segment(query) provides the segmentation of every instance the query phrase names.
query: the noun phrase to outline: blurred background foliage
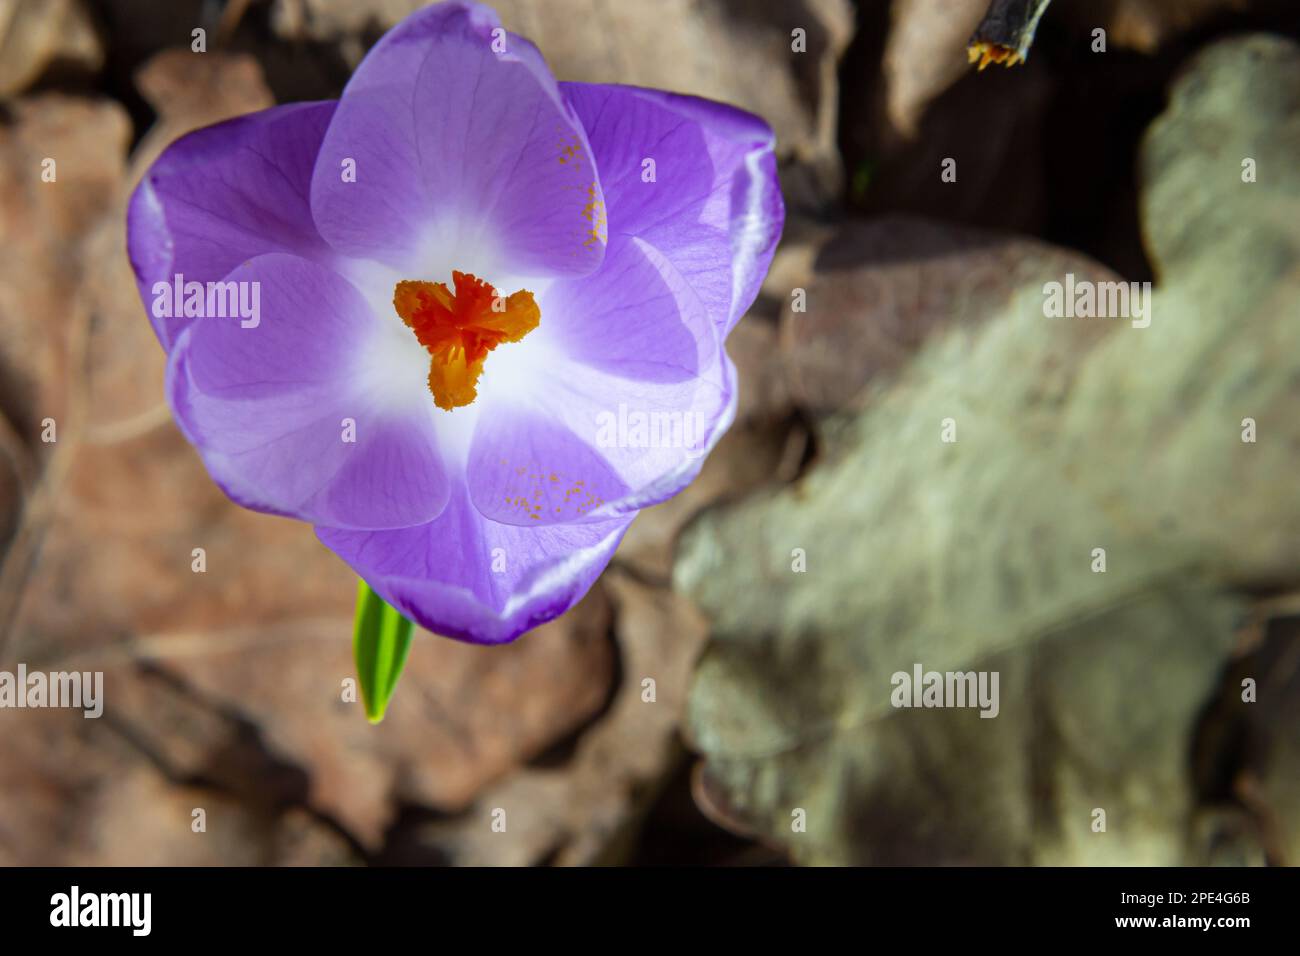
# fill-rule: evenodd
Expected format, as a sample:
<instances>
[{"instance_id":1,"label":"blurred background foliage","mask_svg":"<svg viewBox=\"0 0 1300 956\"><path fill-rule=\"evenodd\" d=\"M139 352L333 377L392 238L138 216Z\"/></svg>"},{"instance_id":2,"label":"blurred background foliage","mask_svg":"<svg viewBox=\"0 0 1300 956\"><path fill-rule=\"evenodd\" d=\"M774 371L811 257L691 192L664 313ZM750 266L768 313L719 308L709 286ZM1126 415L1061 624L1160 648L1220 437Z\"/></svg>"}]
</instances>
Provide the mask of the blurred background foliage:
<instances>
[{"instance_id":1,"label":"blurred background foliage","mask_svg":"<svg viewBox=\"0 0 1300 956\"><path fill-rule=\"evenodd\" d=\"M1291 863L1300 859L1300 7L1284 0L1054 0L1026 66L973 72L964 47L988 0L500 0L504 23L537 42L560 78L657 86L725 100L762 114L776 129L790 222L761 298L728 343L743 378L738 421L689 490L638 518L609 571L573 612L504 648L480 649L419 634L389 718L376 728L339 691L351 671L352 576L302 525L241 511L216 491L161 404L163 363L125 261L123 211L131 187L159 151L185 131L279 102L336 97L367 48L417 0L0 0L0 543L0 668L104 670L105 717L42 710L0 713L0 864ZM891 709L889 675L912 667L1000 671L1001 714ZM1065 276L1155 282L1152 324L1043 317L1042 286ZM39 181L44 157L58 159L58 183ZM207 573L191 572L192 548L207 549ZM491 832L492 809L507 809L507 834ZM946 417L957 420L958 442L938 441ZM1089 570L1097 546L1108 550L1106 574ZM207 833L191 832L193 808L207 810ZM1242 183L1244 157L1257 160L1258 182ZM1240 441L1244 417L1256 419L1258 441ZM940 180L943 159L957 159L957 182ZM806 550L807 573L791 572L793 548ZM57 421L57 443L40 440L45 418ZM192 52L193 29L206 30L207 53ZM1107 809L1107 832L1093 832L1093 809Z\"/></svg>"}]
</instances>

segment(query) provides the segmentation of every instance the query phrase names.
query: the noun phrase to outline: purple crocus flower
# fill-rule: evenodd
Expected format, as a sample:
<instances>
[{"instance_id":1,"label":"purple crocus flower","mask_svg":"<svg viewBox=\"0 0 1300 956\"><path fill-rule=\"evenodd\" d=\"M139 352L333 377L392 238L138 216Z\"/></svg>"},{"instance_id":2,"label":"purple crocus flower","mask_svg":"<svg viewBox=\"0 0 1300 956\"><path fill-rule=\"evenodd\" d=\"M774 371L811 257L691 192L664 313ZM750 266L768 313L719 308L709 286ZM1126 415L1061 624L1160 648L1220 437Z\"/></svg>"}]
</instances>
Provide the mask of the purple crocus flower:
<instances>
[{"instance_id":1,"label":"purple crocus flower","mask_svg":"<svg viewBox=\"0 0 1300 956\"><path fill-rule=\"evenodd\" d=\"M130 259L168 360L167 395L177 421L226 495L247 508L312 522L320 539L391 605L430 631L474 642L501 643L566 611L588 591L640 508L668 499L689 483L735 414L736 380L723 340L755 298L783 225L770 127L756 117L710 101L631 87L556 82L533 44L502 29L493 10L455 1L421 9L385 35L362 62L338 101L285 105L197 131L174 143L149 170L131 199L128 221Z\"/></svg>"}]
</instances>

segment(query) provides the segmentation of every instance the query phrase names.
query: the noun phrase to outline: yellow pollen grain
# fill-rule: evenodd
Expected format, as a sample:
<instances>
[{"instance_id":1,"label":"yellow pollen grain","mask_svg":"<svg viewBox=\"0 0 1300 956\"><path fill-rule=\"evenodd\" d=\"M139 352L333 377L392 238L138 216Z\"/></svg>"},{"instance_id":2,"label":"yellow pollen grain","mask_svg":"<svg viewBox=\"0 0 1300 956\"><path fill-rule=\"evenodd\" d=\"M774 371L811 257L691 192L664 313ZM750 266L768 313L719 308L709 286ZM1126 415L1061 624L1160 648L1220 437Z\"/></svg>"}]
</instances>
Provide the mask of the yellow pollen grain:
<instances>
[{"instance_id":1,"label":"yellow pollen grain","mask_svg":"<svg viewBox=\"0 0 1300 956\"><path fill-rule=\"evenodd\" d=\"M597 185L594 181L587 189L587 201L581 214L591 225L583 245L588 247L603 240L607 223L603 200L598 196Z\"/></svg>"}]
</instances>

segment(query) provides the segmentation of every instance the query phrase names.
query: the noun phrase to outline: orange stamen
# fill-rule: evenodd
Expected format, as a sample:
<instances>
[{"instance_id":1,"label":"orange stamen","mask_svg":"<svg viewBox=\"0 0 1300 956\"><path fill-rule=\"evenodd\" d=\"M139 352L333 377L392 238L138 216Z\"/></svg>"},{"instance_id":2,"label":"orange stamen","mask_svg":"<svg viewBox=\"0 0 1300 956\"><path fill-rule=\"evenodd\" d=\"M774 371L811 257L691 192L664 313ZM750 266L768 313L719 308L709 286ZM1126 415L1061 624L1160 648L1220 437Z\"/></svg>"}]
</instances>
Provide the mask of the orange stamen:
<instances>
[{"instance_id":1,"label":"orange stamen","mask_svg":"<svg viewBox=\"0 0 1300 956\"><path fill-rule=\"evenodd\" d=\"M452 271L454 294L444 283L404 280L397 283L393 302L398 314L432 356L428 384L437 406L447 411L471 404L477 396L477 383L488 353L504 342L517 342L539 325L541 312L530 291L518 291L507 297L498 295L490 285L470 274Z\"/></svg>"}]
</instances>

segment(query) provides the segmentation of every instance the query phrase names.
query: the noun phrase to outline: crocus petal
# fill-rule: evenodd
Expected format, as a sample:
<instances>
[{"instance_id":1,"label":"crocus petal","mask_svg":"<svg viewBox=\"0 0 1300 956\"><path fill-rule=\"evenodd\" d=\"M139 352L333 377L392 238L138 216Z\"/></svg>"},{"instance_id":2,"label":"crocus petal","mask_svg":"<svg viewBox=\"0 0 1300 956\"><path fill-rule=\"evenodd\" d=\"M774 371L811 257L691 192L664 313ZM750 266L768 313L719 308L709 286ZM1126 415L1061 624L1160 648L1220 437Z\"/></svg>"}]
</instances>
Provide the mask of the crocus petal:
<instances>
[{"instance_id":1,"label":"crocus petal","mask_svg":"<svg viewBox=\"0 0 1300 956\"><path fill-rule=\"evenodd\" d=\"M229 274L226 281L255 283L260 295L260 323L245 328L239 319L205 318L189 327L172 353L168 371L168 393L178 424L199 450L211 475L233 499L247 507L345 528L398 528L428 521L440 514L448 497L448 482L438 453L430 403L421 395L418 368L410 390L393 387L366 369L377 343L396 323L381 324L349 281L308 260L277 253L259 257Z\"/></svg>"},{"instance_id":2,"label":"crocus petal","mask_svg":"<svg viewBox=\"0 0 1300 956\"><path fill-rule=\"evenodd\" d=\"M566 83L560 86L585 127L601 174L611 233L634 236L656 247L679 270L705 302L725 336L755 300L784 226L784 207L776 172L773 132L763 120L743 111L704 99L626 86ZM654 161L652 182L649 175L648 159Z\"/></svg>"},{"instance_id":3,"label":"crocus petal","mask_svg":"<svg viewBox=\"0 0 1300 956\"><path fill-rule=\"evenodd\" d=\"M326 261L334 254L317 232L310 210L310 182L319 147L336 104L332 101L275 107L192 132L171 144L148 170L131 197L127 218L129 254L144 303L149 307L154 302L153 287L158 282L171 283L177 273L198 282L219 281L242 262L264 253L285 252ZM161 319L149 310L158 339L168 351L193 319L180 316Z\"/></svg>"},{"instance_id":4,"label":"crocus petal","mask_svg":"<svg viewBox=\"0 0 1300 956\"><path fill-rule=\"evenodd\" d=\"M521 405L507 410L501 407L480 421L470 453L468 471L472 500L486 516L514 524L562 524L609 514L605 504L623 499L631 490L594 446L595 429L584 435L572 431L545 411Z\"/></svg>"},{"instance_id":5,"label":"crocus petal","mask_svg":"<svg viewBox=\"0 0 1300 956\"><path fill-rule=\"evenodd\" d=\"M484 389L485 402L471 446L467 474L472 500L488 518L512 524L552 524L598 520L628 512L671 496L698 471L699 462L732 419L735 395L731 371L706 308L690 286L653 247L620 235L611 241L603 267L593 276L554 283L542 298L542 323L531 346L545 358L548 373L533 386L500 398Z\"/></svg>"},{"instance_id":6,"label":"crocus petal","mask_svg":"<svg viewBox=\"0 0 1300 956\"><path fill-rule=\"evenodd\" d=\"M513 275L586 275L600 265L605 239L603 195L584 130L565 103L541 55L527 40L506 32L492 10L474 3L438 4L413 14L384 36L367 55L348 84L325 137L312 182L312 204L318 228L336 249L349 256L377 260L406 273L406 278L447 281L453 268L493 280L508 268ZM355 181L343 174L354 163Z\"/></svg>"},{"instance_id":7,"label":"crocus petal","mask_svg":"<svg viewBox=\"0 0 1300 956\"><path fill-rule=\"evenodd\" d=\"M389 531L361 532L318 527L316 534L390 604L426 629L441 635L482 644L503 643L565 612L584 596L612 556L632 518L558 527L517 527L486 520L462 491L455 494L438 520L418 527Z\"/></svg>"}]
</instances>

